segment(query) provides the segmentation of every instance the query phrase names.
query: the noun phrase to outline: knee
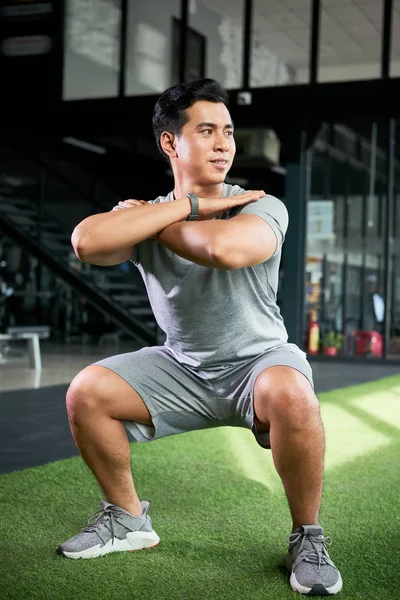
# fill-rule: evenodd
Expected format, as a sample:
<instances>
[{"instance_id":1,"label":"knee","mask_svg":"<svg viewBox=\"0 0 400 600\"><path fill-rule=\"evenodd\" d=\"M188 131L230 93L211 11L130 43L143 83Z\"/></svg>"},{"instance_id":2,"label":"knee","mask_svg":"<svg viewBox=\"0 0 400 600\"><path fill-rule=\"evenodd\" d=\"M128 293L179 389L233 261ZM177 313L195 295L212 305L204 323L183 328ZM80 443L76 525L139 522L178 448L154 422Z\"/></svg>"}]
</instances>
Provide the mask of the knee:
<instances>
[{"instance_id":1,"label":"knee","mask_svg":"<svg viewBox=\"0 0 400 600\"><path fill-rule=\"evenodd\" d=\"M304 388L302 385L297 385L296 384L283 386L279 394L276 394L272 403L272 409L275 415L293 428L303 430L310 426L315 426L316 422L320 421L320 407L317 399L312 391Z\"/></svg>"},{"instance_id":2,"label":"knee","mask_svg":"<svg viewBox=\"0 0 400 600\"><path fill-rule=\"evenodd\" d=\"M66 397L66 405L69 419L73 421L77 421L86 414L92 413L101 408L102 400L101 402L102 394L101 393L103 376L97 367L88 367L77 374L69 386Z\"/></svg>"},{"instance_id":3,"label":"knee","mask_svg":"<svg viewBox=\"0 0 400 600\"><path fill-rule=\"evenodd\" d=\"M278 420L285 423L293 428L304 429L321 421L320 412L320 405L310 385L303 375L299 374L292 377L287 381L274 385L263 386L263 382L261 381L261 396L264 400L265 411L270 421Z\"/></svg>"}]
</instances>

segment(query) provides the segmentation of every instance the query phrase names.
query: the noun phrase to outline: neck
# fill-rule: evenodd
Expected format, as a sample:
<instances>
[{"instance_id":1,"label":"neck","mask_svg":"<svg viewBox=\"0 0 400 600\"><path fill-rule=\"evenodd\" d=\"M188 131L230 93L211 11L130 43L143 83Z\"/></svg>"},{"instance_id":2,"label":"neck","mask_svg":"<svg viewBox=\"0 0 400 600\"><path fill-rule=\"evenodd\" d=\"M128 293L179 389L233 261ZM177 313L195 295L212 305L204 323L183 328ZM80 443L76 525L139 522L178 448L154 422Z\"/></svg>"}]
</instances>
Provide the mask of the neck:
<instances>
[{"instance_id":1,"label":"neck","mask_svg":"<svg viewBox=\"0 0 400 600\"><path fill-rule=\"evenodd\" d=\"M196 184L192 182L179 182L175 179L174 194L175 199L183 198L189 193L195 193L198 197L207 198L218 198L222 196L223 190L223 183L208 185L202 185Z\"/></svg>"}]
</instances>

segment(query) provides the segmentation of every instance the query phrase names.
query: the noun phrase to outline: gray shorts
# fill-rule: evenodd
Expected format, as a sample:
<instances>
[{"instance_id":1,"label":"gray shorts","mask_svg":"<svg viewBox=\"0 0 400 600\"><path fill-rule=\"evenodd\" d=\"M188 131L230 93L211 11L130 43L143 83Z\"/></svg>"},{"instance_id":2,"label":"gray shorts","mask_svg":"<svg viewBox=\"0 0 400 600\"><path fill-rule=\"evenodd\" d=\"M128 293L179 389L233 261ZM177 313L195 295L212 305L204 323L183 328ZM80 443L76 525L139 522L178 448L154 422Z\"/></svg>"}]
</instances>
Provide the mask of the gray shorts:
<instances>
[{"instance_id":1,"label":"gray shorts","mask_svg":"<svg viewBox=\"0 0 400 600\"><path fill-rule=\"evenodd\" d=\"M94 364L111 370L127 381L142 398L152 417L153 427L130 421L124 421L124 425L135 441L147 442L176 434L222 426L244 427L250 429L261 447L270 448L269 433L258 433L254 421L253 387L258 375L265 369L272 366L286 366L291 367L302 373L313 387L312 371L305 354L295 344L284 344L251 359L230 365L203 369L189 367L178 362L165 346L144 347L137 351L109 357Z\"/></svg>"}]
</instances>

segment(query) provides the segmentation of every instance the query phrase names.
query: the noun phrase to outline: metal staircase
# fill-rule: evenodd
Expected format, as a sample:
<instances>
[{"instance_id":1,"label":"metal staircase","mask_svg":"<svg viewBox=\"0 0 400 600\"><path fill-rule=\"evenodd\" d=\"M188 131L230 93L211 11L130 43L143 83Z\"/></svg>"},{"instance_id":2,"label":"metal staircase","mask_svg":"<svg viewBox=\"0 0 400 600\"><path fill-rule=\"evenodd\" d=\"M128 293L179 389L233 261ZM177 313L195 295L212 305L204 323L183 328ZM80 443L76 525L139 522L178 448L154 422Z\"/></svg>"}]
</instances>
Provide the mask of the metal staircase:
<instances>
[{"instance_id":1,"label":"metal staircase","mask_svg":"<svg viewBox=\"0 0 400 600\"><path fill-rule=\"evenodd\" d=\"M109 207L94 206L93 201L77 191L72 182L61 180L59 174L49 173L48 168L20 151L0 147L0 232L11 239L26 250L79 295L83 297L119 329L133 337L139 343L147 346L156 344L159 336L158 328L149 302L142 278L133 264L127 263L113 267L98 267L81 263L74 254L70 240L73 227L68 216L68 198L86 212L85 217L96 212L110 211Z\"/></svg>"}]
</instances>

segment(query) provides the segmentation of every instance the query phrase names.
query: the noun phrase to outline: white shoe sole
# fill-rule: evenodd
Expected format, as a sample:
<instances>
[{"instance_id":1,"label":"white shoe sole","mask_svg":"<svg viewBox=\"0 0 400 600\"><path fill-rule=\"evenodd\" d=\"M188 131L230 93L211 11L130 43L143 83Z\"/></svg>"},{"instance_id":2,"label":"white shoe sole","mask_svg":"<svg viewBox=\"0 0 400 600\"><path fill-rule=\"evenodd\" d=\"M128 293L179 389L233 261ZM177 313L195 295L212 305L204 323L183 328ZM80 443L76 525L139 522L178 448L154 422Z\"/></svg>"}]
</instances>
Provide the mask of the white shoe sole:
<instances>
[{"instance_id":1,"label":"white shoe sole","mask_svg":"<svg viewBox=\"0 0 400 600\"><path fill-rule=\"evenodd\" d=\"M293 590L302 594L309 594L312 592L313 588L302 586L297 580L293 571L290 577L290 585ZM333 595L338 593L342 588L342 579L339 573L339 578L335 585L328 588L325 588L322 584L318 585L319 589L317 594L314 591L315 595L318 595L326 595L321 593L321 589L325 589L327 595Z\"/></svg>"},{"instance_id":2,"label":"white shoe sole","mask_svg":"<svg viewBox=\"0 0 400 600\"><path fill-rule=\"evenodd\" d=\"M96 558L110 553L124 551L134 551L153 548L159 544L160 540L159 536L154 531L150 532L142 532L138 531L128 533L123 541L114 537L114 540L109 540L105 545L101 546L100 544L79 552L73 552L63 551L61 546L60 549L60 553L67 558L78 559L83 559Z\"/></svg>"},{"instance_id":3,"label":"white shoe sole","mask_svg":"<svg viewBox=\"0 0 400 600\"><path fill-rule=\"evenodd\" d=\"M313 588L302 586L297 580L295 574L292 569L292 558L290 552L286 557L285 561L285 565L288 571L291 573L290 578L290 584L292 589L297 592L303 594L313 595L309 593L312 592ZM332 587L326 588L321 584L317 584L318 589L318 593L314 592L314 595L333 595L341 591L343 585L342 578L339 572L339 577L337 582ZM322 590L325 590L325 594Z\"/></svg>"}]
</instances>

